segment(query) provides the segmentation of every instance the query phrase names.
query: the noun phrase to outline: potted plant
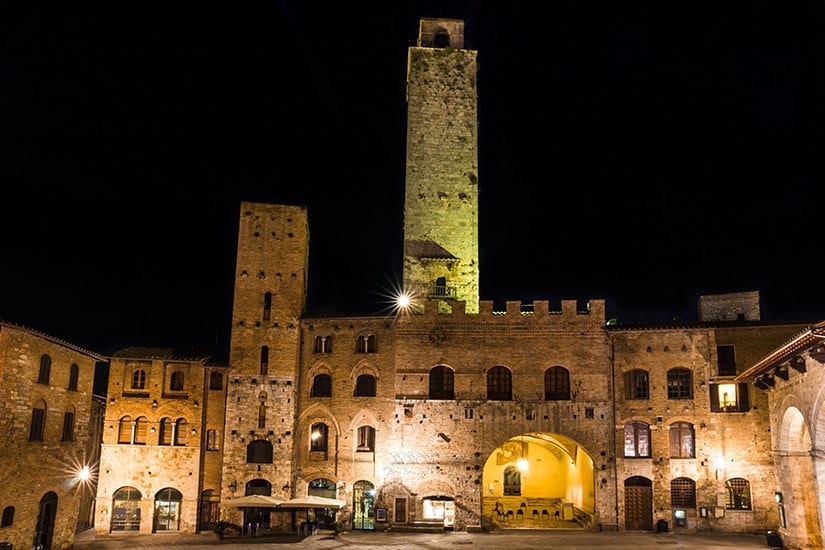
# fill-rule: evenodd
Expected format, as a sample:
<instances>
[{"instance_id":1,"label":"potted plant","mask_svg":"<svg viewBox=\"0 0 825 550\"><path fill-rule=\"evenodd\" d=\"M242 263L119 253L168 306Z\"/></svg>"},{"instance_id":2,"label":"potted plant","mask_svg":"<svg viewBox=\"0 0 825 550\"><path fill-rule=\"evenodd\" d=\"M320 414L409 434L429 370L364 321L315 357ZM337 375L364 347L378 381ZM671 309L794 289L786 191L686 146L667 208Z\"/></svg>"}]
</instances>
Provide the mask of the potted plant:
<instances>
[{"instance_id":1,"label":"potted plant","mask_svg":"<svg viewBox=\"0 0 825 550\"><path fill-rule=\"evenodd\" d=\"M222 540L228 531L231 525L229 522L223 521L217 521L214 525L213 531L218 539Z\"/></svg>"},{"instance_id":2,"label":"potted plant","mask_svg":"<svg viewBox=\"0 0 825 550\"><path fill-rule=\"evenodd\" d=\"M336 538L341 536L345 529L345 524L341 521L336 521L332 523L332 528L334 532L334 535Z\"/></svg>"}]
</instances>

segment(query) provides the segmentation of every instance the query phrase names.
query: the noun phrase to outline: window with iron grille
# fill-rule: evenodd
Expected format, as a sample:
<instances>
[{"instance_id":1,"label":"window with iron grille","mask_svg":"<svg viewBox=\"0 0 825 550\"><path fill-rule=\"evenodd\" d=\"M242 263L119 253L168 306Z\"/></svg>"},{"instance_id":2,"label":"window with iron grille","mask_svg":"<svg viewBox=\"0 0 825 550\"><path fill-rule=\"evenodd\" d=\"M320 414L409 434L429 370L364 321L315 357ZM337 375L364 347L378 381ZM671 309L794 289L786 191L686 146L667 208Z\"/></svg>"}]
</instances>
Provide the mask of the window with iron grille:
<instances>
[{"instance_id":1,"label":"window with iron grille","mask_svg":"<svg viewBox=\"0 0 825 550\"><path fill-rule=\"evenodd\" d=\"M731 478L725 482L726 509L735 510L748 510L752 509L751 500L750 482L743 478Z\"/></svg>"},{"instance_id":2,"label":"window with iron grille","mask_svg":"<svg viewBox=\"0 0 825 550\"><path fill-rule=\"evenodd\" d=\"M544 386L545 400L570 400L570 382L568 369L561 366L553 366L545 371L544 380Z\"/></svg>"},{"instance_id":3,"label":"window with iron grille","mask_svg":"<svg viewBox=\"0 0 825 550\"><path fill-rule=\"evenodd\" d=\"M696 495L695 482L690 478L676 478L671 481L671 508L695 508L696 504Z\"/></svg>"}]
</instances>

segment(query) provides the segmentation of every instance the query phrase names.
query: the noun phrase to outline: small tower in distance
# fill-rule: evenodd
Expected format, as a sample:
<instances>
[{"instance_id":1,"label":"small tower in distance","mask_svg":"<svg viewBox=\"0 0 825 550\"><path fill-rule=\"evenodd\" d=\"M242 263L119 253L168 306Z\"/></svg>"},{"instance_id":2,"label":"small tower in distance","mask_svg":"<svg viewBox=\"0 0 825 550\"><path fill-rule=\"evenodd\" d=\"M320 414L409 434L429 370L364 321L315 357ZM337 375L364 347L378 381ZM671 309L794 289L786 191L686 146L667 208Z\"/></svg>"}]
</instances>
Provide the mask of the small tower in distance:
<instances>
[{"instance_id":1,"label":"small tower in distance","mask_svg":"<svg viewBox=\"0 0 825 550\"><path fill-rule=\"evenodd\" d=\"M404 290L413 294L414 298L439 301L439 310L449 310L450 301L464 301L466 313L479 313L478 196L477 51L464 49L464 21L455 19L421 18L417 46L408 49L407 92L407 131L404 218L404 253L403 278Z\"/></svg>"}]
</instances>

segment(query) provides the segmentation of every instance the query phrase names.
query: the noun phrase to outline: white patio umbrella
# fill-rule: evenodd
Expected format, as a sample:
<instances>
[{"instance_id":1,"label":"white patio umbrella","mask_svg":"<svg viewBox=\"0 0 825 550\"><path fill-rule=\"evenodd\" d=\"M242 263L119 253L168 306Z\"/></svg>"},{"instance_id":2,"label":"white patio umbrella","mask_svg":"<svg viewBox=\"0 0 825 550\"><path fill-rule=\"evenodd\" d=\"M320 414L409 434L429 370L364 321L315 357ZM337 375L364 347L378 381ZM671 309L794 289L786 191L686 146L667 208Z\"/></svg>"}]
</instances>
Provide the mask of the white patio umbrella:
<instances>
[{"instance_id":1,"label":"white patio umbrella","mask_svg":"<svg viewBox=\"0 0 825 550\"><path fill-rule=\"evenodd\" d=\"M259 494L253 494L224 501L224 505L238 508L247 507L270 508L277 508L282 502L282 501L273 497Z\"/></svg>"},{"instance_id":2,"label":"white patio umbrella","mask_svg":"<svg viewBox=\"0 0 825 550\"><path fill-rule=\"evenodd\" d=\"M307 495L300 497L296 497L286 501L281 502L277 507L281 509L296 508L326 508L341 509L346 503L347 501L312 495Z\"/></svg>"}]
</instances>

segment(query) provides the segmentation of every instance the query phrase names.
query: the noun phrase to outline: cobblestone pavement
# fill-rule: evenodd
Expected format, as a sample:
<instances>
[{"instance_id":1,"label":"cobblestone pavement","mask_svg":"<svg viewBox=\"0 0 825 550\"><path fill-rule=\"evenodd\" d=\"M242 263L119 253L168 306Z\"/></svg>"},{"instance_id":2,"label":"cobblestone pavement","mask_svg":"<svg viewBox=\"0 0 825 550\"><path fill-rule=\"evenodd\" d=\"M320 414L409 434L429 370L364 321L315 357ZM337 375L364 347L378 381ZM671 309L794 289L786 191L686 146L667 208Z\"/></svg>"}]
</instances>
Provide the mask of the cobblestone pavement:
<instances>
[{"instance_id":1,"label":"cobblestone pavement","mask_svg":"<svg viewBox=\"0 0 825 550\"><path fill-rule=\"evenodd\" d=\"M322 531L318 535L306 537L288 534L263 537L228 537L219 541L212 532L193 535L161 534L151 535L115 535L97 536L92 532L83 533L76 538L75 550L108 550L153 547L169 547L186 546L188 550L242 550L249 549L262 550L267 547L283 550L290 548L309 550L315 549L368 550L388 549L397 550L429 549L436 550L526 550L531 549L554 550L618 549L707 550L752 550L769 548L765 534L690 534L631 532L597 532L557 530L503 530L490 533L449 532L445 533L397 533L347 532L336 538L331 532Z\"/></svg>"}]
</instances>

